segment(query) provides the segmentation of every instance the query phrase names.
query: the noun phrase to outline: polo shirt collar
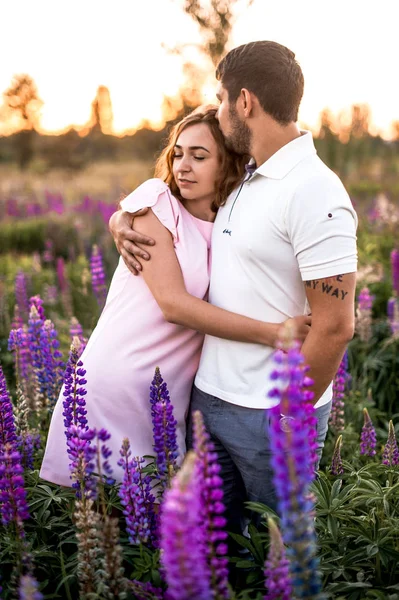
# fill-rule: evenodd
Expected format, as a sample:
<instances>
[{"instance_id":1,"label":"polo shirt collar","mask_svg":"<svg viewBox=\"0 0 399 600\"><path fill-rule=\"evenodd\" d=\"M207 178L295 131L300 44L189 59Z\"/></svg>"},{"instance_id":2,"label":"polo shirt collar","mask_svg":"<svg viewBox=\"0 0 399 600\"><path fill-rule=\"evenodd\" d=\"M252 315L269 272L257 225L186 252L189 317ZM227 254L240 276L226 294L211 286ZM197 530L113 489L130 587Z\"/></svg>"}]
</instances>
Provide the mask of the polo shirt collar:
<instances>
[{"instance_id":1,"label":"polo shirt collar","mask_svg":"<svg viewBox=\"0 0 399 600\"><path fill-rule=\"evenodd\" d=\"M316 154L316 150L313 141L312 135L310 131L301 130L301 136L293 140L281 148L266 161L256 169L255 174L259 174L269 178L278 180L282 179L301 161L311 155ZM252 158L249 164L249 168L255 163Z\"/></svg>"}]
</instances>

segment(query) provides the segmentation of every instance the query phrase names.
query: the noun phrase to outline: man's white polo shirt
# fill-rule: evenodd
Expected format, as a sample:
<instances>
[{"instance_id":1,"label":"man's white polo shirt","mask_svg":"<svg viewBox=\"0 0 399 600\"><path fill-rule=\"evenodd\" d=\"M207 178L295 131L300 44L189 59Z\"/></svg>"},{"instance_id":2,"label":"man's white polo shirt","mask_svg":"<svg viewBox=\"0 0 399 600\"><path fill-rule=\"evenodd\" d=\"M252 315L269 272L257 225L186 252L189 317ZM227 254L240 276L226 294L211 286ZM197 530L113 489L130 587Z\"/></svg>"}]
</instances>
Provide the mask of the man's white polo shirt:
<instances>
[{"instance_id":1,"label":"man's white polo shirt","mask_svg":"<svg viewBox=\"0 0 399 600\"><path fill-rule=\"evenodd\" d=\"M291 317L306 314L308 310L304 281L353 272L357 270L356 230L357 218L349 197L338 177L318 158L310 132L302 132L301 136L284 146L254 172L253 176L247 176L241 188L229 196L225 206L220 208L214 226L212 240L212 264L209 300L212 304L233 312L267 322L279 323ZM274 367L272 359L273 349L266 346L226 340L206 335L195 385L201 390L231 403L254 408L270 408L277 402L267 397L272 385L270 374ZM331 400L332 388L331 384L315 406L320 406Z\"/></svg>"}]
</instances>

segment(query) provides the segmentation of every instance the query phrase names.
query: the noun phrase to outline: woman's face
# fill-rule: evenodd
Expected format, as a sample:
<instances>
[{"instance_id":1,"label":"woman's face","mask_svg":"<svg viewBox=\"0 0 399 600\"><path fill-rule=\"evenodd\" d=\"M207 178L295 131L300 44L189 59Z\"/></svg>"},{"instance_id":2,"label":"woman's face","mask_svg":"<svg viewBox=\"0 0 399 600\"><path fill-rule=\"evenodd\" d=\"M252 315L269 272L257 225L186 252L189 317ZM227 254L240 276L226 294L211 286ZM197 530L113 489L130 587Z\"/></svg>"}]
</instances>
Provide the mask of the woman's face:
<instances>
[{"instance_id":1,"label":"woman's face","mask_svg":"<svg viewBox=\"0 0 399 600\"><path fill-rule=\"evenodd\" d=\"M182 197L187 200L200 200L209 199L210 203L213 201L215 192L216 182L219 176L220 168L220 158L217 144L207 124L203 123L198 123L186 127L180 134L176 142L174 151L173 170L173 175Z\"/></svg>"}]
</instances>

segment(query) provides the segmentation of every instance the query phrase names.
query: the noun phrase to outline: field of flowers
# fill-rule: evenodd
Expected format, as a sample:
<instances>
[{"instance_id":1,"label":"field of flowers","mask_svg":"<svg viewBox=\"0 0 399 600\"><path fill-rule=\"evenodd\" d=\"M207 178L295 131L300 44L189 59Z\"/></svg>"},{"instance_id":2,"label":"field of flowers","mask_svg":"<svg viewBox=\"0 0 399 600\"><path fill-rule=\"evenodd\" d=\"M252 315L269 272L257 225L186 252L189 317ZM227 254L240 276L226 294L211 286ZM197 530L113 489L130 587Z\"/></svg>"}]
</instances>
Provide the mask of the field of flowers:
<instances>
[{"instance_id":1,"label":"field of flowers","mask_svg":"<svg viewBox=\"0 0 399 600\"><path fill-rule=\"evenodd\" d=\"M0 585L2 599L79 598L83 600L121 598L180 600L262 599L273 600L337 598L399 600L399 453L396 439L399 427L399 207L383 196L355 201L359 216L359 269L355 335L335 377L333 407L324 455L316 478L313 471L315 426L309 383L299 350L287 333L276 356L275 381L285 414L294 417L287 432L279 426L280 409L273 414L273 468L281 518L263 505L248 505L252 517L247 536L234 536L234 545L226 531L219 467L200 414L195 415L194 448L178 470L173 406L160 365L149 384L148 401L153 420L154 456L151 461L130 455L129 440L120 440L120 463L125 473L122 485L115 485L109 465L107 422L100 431L92 430L86 418L85 368L80 356L100 314L112 274L118 259L107 225L116 203L85 196L73 201L60 194L48 193L0 199ZM72 488L61 488L38 478L52 411L64 381L65 444L70 460Z\"/></svg>"}]
</instances>

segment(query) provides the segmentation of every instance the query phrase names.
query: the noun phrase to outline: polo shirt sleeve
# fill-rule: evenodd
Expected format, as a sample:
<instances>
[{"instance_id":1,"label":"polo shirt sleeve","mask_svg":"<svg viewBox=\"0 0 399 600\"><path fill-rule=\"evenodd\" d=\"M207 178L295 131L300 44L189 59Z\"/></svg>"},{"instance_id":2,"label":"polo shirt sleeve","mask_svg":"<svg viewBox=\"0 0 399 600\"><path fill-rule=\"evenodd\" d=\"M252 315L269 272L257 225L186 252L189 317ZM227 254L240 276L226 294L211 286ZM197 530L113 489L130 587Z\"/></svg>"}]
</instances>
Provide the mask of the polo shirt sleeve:
<instances>
[{"instance_id":1,"label":"polo shirt sleeve","mask_svg":"<svg viewBox=\"0 0 399 600\"><path fill-rule=\"evenodd\" d=\"M357 216L350 199L342 183L335 175L330 176L317 176L302 183L289 200L286 207L285 220L288 236L298 262L302 280L309 280L356 272L357 268L357 251L356 242Z\"/></svg>"}]
</instances>

